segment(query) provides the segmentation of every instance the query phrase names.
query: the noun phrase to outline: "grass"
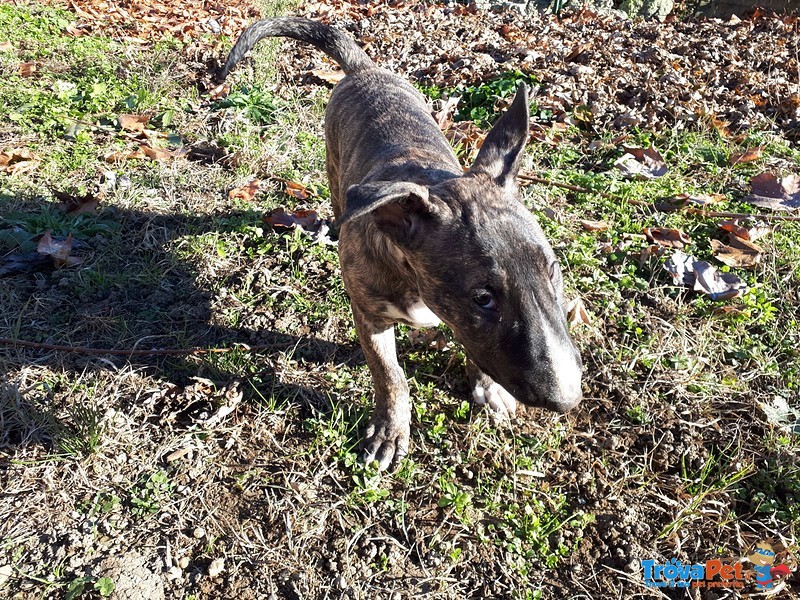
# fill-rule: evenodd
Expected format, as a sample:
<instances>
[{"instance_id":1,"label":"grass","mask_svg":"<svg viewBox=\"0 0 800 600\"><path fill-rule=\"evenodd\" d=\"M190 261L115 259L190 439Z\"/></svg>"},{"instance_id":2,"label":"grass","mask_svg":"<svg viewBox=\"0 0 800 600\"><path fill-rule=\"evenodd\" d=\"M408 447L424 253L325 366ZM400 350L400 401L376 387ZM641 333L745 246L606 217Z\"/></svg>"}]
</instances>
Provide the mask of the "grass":
<instances>
[{"instance_id":1,"label":"grass","mask_svg":"<svg viewBox=\"0 0 800 600\"><path fill-rule=\"evenodd\" d=\"M735 140L704 124L692 130L633 131L626 144L657 146L671 168L665 178L644 182L626 180L612 167L620 148L589 149L594 139L613 140L615 132L591 131L583 117L560 134L559 143L531 142L523 168L538 175L616 196L577 193L537 184L524 187L524 202L537 214L563 265L567 297L581 296L594 320L574 331L586 362L585 407L564 418L535 410L506 425L470 405L462 353L442 327L446 346L440 350L398 327L398 352L413 394L412 452L395 473L380 473L357 461L358 445L371 409L371 381L357 344L335 250L301 234L276 232L262 220L270 209L308 207L330 218L321 125L327 91L284 80L278 46L266 44L254 62L241 65L226 101L207 100L174 69L184 60L175 44L165 42L146 52L97 35L73 37L63 32L70 13L37 5L0 5L0 28L14 49L0 54L0 133L8 147L28 147L42 160L36 170L0 178L0 242L5 251L32 250L43 231L79 240L84 261L77 267L22 273L0 286L0 337L116 349L232 347L232 352L161 358L67 354L10 347L0 350L0 528L0 568L10 564L15 575L0 584L0 595L98 597L126 586L120 565L140 564L171 597L312 597L329 593L546 598L585 582L597 597L609 595L611 571L635 579L637 559L705 560L713 555L740 556L739 533L780 537L795 549L800 493L795 416L778 416L776 396L796 411L800 378L798 307L800 226L782 222L763 242L766 257L753 271L732 270L752 286L743 296L725 304L674 286L656 256L640 260L643 226L678 227L693 238L687 251L712 262L710 239L723 237L714 219L679 211L664 214L644 206L684 192L726 194L725 210L752 211L741 202L749 177L767 168L800 170L800 151L773 133L755 131ZM150 114L158 144L209 151L170 161L104 162L107 153L133 147L114 119L125 112ZM462 117L488 124L523 76L515 73L463 90ZM85 194L101 185L106 193L97 214L66 215L56 207L51 188ZM266 183L252 201L229 201L227 191L256 176ZM300 182L315 193L301 202L269 183L270 175ZM755 162L730 166L730 154L757 145L764 149ZM20 78L17 63L37 61L37 77ZM582 219L605 219L608 231L584 231ZM225 558L223 575L211 578L207 569L215 558Z\"/></svg>"}]
</instances>

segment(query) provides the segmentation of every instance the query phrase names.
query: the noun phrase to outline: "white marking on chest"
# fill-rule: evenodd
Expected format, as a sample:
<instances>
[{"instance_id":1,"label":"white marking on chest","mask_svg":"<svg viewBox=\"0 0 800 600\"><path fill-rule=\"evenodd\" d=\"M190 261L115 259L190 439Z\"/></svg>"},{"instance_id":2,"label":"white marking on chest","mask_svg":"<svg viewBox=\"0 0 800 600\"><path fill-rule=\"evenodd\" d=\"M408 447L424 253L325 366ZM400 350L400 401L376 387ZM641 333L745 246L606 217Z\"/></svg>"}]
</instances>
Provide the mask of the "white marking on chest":
<instances>
[{"instance_id":1,"label":"white marking on chest","mask_svg":"<svg viewBox=\"0 0 800 600\"><path fill-rule=\"evenodd\" d=\"M388 304L384 310L384 315L389 318L406 323L414 327L435 327L442 322L419 298L404 310L394 304Z\"/></svg>"}]
</instances>

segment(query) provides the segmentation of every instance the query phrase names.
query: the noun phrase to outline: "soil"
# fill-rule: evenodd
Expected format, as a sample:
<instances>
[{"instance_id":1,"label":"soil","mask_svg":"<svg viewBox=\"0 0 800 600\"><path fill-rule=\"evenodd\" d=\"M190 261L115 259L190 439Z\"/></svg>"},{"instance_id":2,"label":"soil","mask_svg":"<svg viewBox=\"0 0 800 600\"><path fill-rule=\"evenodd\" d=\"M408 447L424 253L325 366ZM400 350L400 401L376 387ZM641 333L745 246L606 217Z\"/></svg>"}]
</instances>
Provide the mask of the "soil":
<instances>
[{"instance_id":1,"label":"soil","mask_svg":"<svg viewBox=\"0 0 800 600\"><path fill-rule=\"evenodd\" d=\"M241 355L241 365L195 356L120 358L6 348L0 352L2 413L0 444L0 536L0 592L14 598L65 597L65 583L79 577L114 579L116 598L506 598L541 589L543 598L732 598L755 592L751 570L743 589L673 590L644 587L641 560L739 561L757 540L771 539L779 560L795 569L796 531L752 494L767 490L785 505L798 497L797 483L775 479L782 466L796 468L798 456L791 446L766 449L763 441L775 433L758 408L775 393L774 377L757 375L748 393L700 394L684 373L608 364L592 338L579 335L586 368L583 406L565 417L532 409L504 429L478 410L461 419L455 413L468 392L457 347L422 351L404 336L398 349L411 377L440 389L449 421L444 437L431 437L422 418L415 420L415 477L382 479L388 497L367 500L341 448L354 445L369 409L369 381L346 311L319 320L280 304L243 305L235 295L247 286L262 297L295 284L286 274L285 257L244 256L197 266L180 259L183 236L216 231L225 202L192 178L175 183L173 205L116 208L112 219L126 224L124 240L112 242L99 235L91 249L97 255L112 252L143 271L153 259L169 265L157 280L135 279L81 294L78 272L66 270L6 277L2 313L30 315L18 328L19 338L91 347L265 345L270 351ZM712 119L732 135L749 127L765 127L789 140L798 140L797 21L762 16L739 22L644 23L581 12L562 21L536 15L523 21L514 13L480 13L458 6L414 3L381 11L366 3L307 5L302 14L330 20L349 30L381 64L421 84L452 85L478 82L500 68L530 71L541 79L540 104L565 117L578 104L590 106L597 128L621 131L631 124L656 130ZM440 504L439 478L451 470L459 485L477 497L498 473L521 489L505 493L523 505L539 502L543 514L592 515L585 524L556 527L541 544L570 550L553 565L536 552L520 559L511 549L516 532L501 528L505 516L487 504L465 519ZM319 86L311 70L331 66L316 53L291 44L278 60L285 85ZM630 292L627 299L648 309L641 327L656 337L681 311L680 301L650 290ZM97 451L69 453L63 442L83 433L76 418L82 404L96 411L103 431ZM309 263L309 276L298 292L312 303L325 301L338 274L335 263ZM560 435L561 443L547 446L528 475L518 472L525 439L545 440ZM716 483L745 470L753 485L690 485L686 474L712 470ZM778 585L775 598L800 598L796 571ZM651 417L640 424L624 416L646 399ZM625 333L608 327L606 346L625 343ZM224 324L226 310L242 313L237 328ZM419 352L438 372L415 371ZM703 71L704 88L695 87L692 71ZM339 379L343 370L354 373L352 382Z\"/></svg>"}]
</instances>

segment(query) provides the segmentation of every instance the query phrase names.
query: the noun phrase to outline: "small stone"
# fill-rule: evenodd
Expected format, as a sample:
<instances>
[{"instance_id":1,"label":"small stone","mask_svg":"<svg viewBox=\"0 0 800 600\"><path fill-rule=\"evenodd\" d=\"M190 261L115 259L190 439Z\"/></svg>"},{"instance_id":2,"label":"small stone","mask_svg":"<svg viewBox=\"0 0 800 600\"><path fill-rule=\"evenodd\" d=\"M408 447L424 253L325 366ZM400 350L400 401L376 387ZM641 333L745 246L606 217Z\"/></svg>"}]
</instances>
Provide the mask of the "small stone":
<instances>
[{"instance_id":1,"label":"small stone","mask_svg":"<svg viewBox=\"0 0 800 600\"><path fill-rule=\"evenodd\" d=\"M224 558L216 558L210 563L208 570L208 575L211 577L216 577L221 574L224 569Z\"/></svg>"},{"instance_id":2,"label":"small stone","mask_svg":"<svg viewBox=\"0 0 800 600\"><path fill-rule=\"evenodd\" d=\"M179 559L177 565L183 570L184 570L189 566L190 562L190 561L189 557L184 556Z\"/></svg>"},{"instance_id":3,"label":"small stone","mask_svg":"<svg viewBox=\"0 0 800 600\"><path fill-rule=\"evenodd\" d=\"M205 537L206 535L206 530L202 527L198 527L194 529L192 536L197 539L201 539Z\"/></svg>"},{"instance_id":4,"label":"small stone","mask_svg":"<svg viewBox=\"0 0 800 600\"><path fill-rule=\"evenodd\" d=\"M347 581L345 577L344 576L340 576L338 580L338 584L339 588L343 590L347 588Z\"/></svg>"},{"instance_id":5,"label":"small stone","mask_svg":"<svg viewBox=\"0 0 800 600\"><path fill-rule=\"evenodd\" d=\"M0 588L2 588L11 577L13 574L13 567L9 564L0 566Z\"/></svg>"}]
</instances>

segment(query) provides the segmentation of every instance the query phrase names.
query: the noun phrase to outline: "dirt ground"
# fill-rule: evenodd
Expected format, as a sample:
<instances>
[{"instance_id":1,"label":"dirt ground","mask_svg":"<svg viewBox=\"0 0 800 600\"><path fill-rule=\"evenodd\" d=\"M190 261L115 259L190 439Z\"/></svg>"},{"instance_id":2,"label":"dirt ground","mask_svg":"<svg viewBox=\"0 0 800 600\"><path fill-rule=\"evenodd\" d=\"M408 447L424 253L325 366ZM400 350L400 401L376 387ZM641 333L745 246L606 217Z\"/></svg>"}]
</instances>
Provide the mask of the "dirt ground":
<instances>
[{"instance_id":1,"label":"dirt ground","mask_svg":"<svg viewBox=\"0 0 800 600\"><path fill-rule=\"evenodd\" d=\"M594 324L574 330L585 364L584 403L564 417L532 409L507 424L463 403L469 398L462 353L446 332L400 332L398 350L416 399L411 460L395 474L378 474L354 460L370 407L370 380L354 333L334 247L271 229L261 219L269 210L295 202L273 184L251 203L231 203L226 191L242 183L242 169L218 142L238 117L213 114L207 99L186 120L209 137L192 139L189 158L130 173L130 186L106 181L102 211L83 230L83 266L13 274L0 279L0 336L50 345L33 348L0 346L0 596L15 598L101 598L103 577L114 581L114 598L677 598L800 597L797 563L800 486L797 425L773 419L769 410L782 398L796 420L799 393L785 382L800 369L794 318L800 319L797 265L775 265L785 294L777 299L785 344L742 358L720 341L754 334L697 315L690 292L676 292L656 269L641 275L647 286L612 292L592 286L591 273L573 264L570 289L595 310ZM310 3L297 12L345 26L383 64L424 86L479 83L501 64L539 75L541 107L555 115L591 103L594 132L616 132L621 119L656 135L712 121L735 136L751 128L776 136L796 152L800 98L796 21L765 18L742 24L707 21L656 25L581 14L569 19L529 18L420 3L391 4L382 12L369 4ZM299 130L316 140L310 153L263 134L266 150L253 175L292 171L310 189L325 188L320 110L299 118ZM744 564L741 587L670 589L645 586L642 561L704 563ZM319 54L291 44L276 54L277 92L294 89L323 104L330 87L310 72L332 68ZM4 215L43 215L46 183L34 175L2 178ZM767 540L790 572L768 593L757 590L748 553ZM219 44L184 48L190 83L206 93ZM537 215L550 210L556 222L573 222L581 202L537 188L528 199ZM58 351L53 345L121 350L240 347L220 354L124 355ZM323 191L297 203L331 217ZM10 125L2 131L2 146L18 146L26 137ZM252 17L247 8L232 7L231 27ZM553 240L560 257L569 256L570 238ZM800 239L797 224L785 224L786 239ZM688 73L708 67L701 88ZM88 33L103 26L77 13ZM735 75L742 81L738 88L722 85ZM797 172L796 157L780 162Z\"/></svg>"}]
</instances>

